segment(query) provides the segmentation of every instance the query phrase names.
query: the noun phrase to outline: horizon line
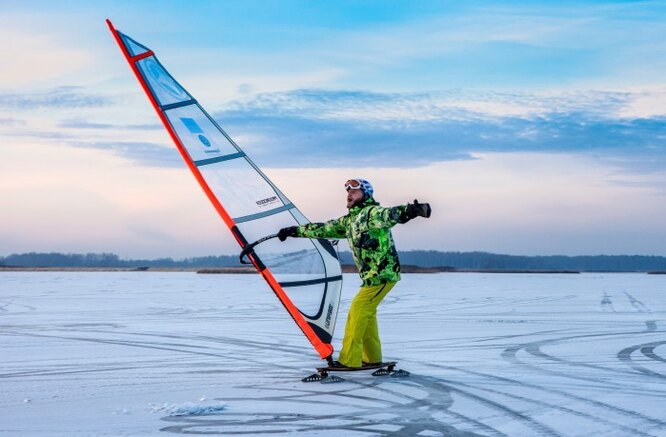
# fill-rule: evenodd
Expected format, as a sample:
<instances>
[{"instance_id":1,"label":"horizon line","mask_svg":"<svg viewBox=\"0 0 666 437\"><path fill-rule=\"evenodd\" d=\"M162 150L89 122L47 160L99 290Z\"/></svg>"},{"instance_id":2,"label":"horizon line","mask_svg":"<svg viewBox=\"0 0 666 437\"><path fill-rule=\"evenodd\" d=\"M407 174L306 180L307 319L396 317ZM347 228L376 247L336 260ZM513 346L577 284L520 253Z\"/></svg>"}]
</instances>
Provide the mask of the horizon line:
<instances>
[{"instance_id":1,"label":"horizon line","mask_svg":"<svg viewBox=\"0 0 666 437\"><path fill-rule=\"evenodd\" d=\"M91 255L104 256L115 256L121 261L129 261L138 260L153 261L163 259L170 259L174 261L190 259L213 257L240 257L240 247L238 253L234 254L214 254L190 256L178 257L171 256L145 257L123 257L113 252L59 252L55 251L45 252L32 251L19 253L17 252L6 255L0 255L0 259L7 258L13 256L36 255L53 255L76 256L87 256ZM492 252L481 250L462 251L458 250L416 249L411 249L407 250L398 250L398 253L421 252L433 252L445 254L482 254L515 257L530 257L534 258L543 257L564 257L568 258L589 257L645 257L666 258L666 255L642 254L603 254L603 253L579 255L552 254L546 255L519 255L507 253ZM339 254L351 253L350 250L338 251Z\"/></svg>"}]
</instances>

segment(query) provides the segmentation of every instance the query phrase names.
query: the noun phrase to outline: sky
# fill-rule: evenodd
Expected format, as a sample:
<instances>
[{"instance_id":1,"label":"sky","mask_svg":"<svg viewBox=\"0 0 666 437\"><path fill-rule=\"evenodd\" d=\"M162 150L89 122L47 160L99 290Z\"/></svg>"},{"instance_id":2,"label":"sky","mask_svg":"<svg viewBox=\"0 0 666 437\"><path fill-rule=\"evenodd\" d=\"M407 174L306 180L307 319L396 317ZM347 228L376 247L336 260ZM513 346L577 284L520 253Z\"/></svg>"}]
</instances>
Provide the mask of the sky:
<instances>
[{"instance_id":1,"label":"sky","mask_svg":"<svg viewBox=\"0 0 666 437\"><path fill-rule=\"evenodd\" d=\"M108 17L119 30L152 49L163 64L311 221L323 221L346 214L344 180L360 176L373 182L377 200L387 207L418 199L432 203L433 216L393 228L399 250L483 251L520 255L560 255L633 254L666 256L666 125L666 3L657 1L349 1L327 2L297 1L0 1L0 175L0 256L28 252L112 252L126 258L184 257L238 253L237 245L182 161L132 73L104 21Z\"/></svg>"}]
</instances>

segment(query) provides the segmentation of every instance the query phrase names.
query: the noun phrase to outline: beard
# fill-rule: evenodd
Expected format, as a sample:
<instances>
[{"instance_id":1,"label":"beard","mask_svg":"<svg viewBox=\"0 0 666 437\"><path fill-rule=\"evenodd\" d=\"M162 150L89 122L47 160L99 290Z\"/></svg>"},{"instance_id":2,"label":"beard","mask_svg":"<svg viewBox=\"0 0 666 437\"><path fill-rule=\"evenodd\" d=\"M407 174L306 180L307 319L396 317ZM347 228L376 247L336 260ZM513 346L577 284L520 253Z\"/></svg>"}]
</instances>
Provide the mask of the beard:
<instances>
[{"instance_id":1,"label":"beard","mask_svg":"<svg viewBox=\"0 0 666 437\"><path fill-rule=\"evenodd\" d=\"M347 208L350 209L364 202L366 198L365 196L362 197L355 200L350 203L348 203Z\"/></svg>"}]
</instances>

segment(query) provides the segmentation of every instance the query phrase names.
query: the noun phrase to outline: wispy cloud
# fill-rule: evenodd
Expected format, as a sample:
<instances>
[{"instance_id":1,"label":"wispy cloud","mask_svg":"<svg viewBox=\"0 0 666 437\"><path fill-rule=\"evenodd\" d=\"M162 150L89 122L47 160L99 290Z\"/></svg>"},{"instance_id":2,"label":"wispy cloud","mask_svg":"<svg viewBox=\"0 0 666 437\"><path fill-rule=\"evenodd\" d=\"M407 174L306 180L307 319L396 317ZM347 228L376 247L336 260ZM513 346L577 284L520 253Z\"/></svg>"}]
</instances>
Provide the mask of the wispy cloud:
<instances>
[{"instance_id":1,"label":"wispy cloud","mask_svg":"<svg viewBox=\"0 0 666 437\"><path fill-rule=\"evenodd\" d=\"M76 140L76 138L70 134L58 130L33 128L20 123L19 128L13 127L0 131L0 137L7 138L17 138L35 140L60 140L58 141Z\"/></svg>"},{"instance_id":2,"label":"wispy cloud","mask_svg":"<svg viewBox=\"0 0 666 437\"><path fill-rule=\"evenodd\" d=\"M176 150L172 147L168 147L162 144L146 142L108 141L97 142L93 141L88 142L84 141L70 141L69 145L75 147L95 149L106 151L131 160L148 167L177 167L182 166L182 159Z\"/></svg>"},{"instance_id":3,"label":"wispy cloud","mask_svg":"<svg viewBox=\"0 0 666 437\"><path fill-rule=\"evenodd\" d=\"M73 86L62 86L48 91L31 93L14 93L8 92L0 93L0 108L9 109L28 110L46 108L84 108L110 106L114 100L107 96L85 92L83 87Z\"/></svg>"},{"instance_id":4,"label":"wispy cloud","mask_svg":"<svg viewBox=\"0 0 666 437\"><path fill-rule=\"evenodd\" d=\"M460 119L521 116L530 117L548 113L584 112L595 115L612 117L634 98L632 92L616 91L597 91L558 93L499 92L495 91L463 91L457 90L403 93L385 93L362 91L337 91L314 89L260 94L246 101L237 101L228 105L223 112L250 112L257 114L304 116L309 118L359 120L366 122L397 121L425 121L441 119Z\"/></svg>"},{"instance_id":5,"label":"wispy cloud","mask_svg":"<svg viewBox=\"0 0 666 437\"><path fill-rule=\"evenodd\" d=\"M0 118L0 126L8 126L12 127L22 125L24 125L26 121L14 118Z\"/></svg>"},{"instance_id":6,"label":"wispy cloud","mask_svg":"<svg viewBox=\"0 0 666 437\"><path fill-rule=\"evenodd\" d=\"M555 95L538 95L522 93L464 93L458 92L393 94L303 90L291 92L261 95L248 101L235 103L216 113L214 117L245 145L247 152L265 165L288 166L322 166L333 162L362 165L417 166L437 161L470 158L474 152L512 152L519 151L593 153L622 165L664 169L666 165L666 117L630 118L617 115L632 101L632 94L627 92L592 92Z\"/></svg>"},{"instance_id":7,"label":"wispy cloud","mask_svg":"<svg viewBox=\"0 0 666 437\"><path fill-rule=\"evenodd\" d=\"M91 122L79 119L70 119L60 122L59 126L63 128L80 129L89 129L112 130L116 131L129 130L160 130L164 128L159 123L150 124L117 124L107 123Z\"/></svg>"},{"instance_id":8,"label":"wispy cloud","mask_svg":"<svg viewBox=\"0 0 666 437\"><path fill-rule=\"evenodd\" d=\"M415 167L441 161L474 159L474 154L482 152L563 152L593 155L611 165L639 171L663 171L666 167L666 116L657 113L647 117L630 116L636 101L646 98L646 91L598 91L555 93L460 91L393 93L309 89L286 92L266 93L233 102L213 115L260 165L274 167L308 166L313 167L333 165ZM10 130L3 135L63 140L72 146L105 150L151 167L172 167L182 165L171 144L155 142L139 134L133 142L114 138L122 131L158 131L163 128L157 123L127 124L92 121L77 116L55 123L62 130L39 126L27 126L21 120L10 117L0 119L0 126ZM28 111L40 108L77 108L115 107L118 103L108 96L91 94L78 87L62 87L47 92L26 94L4 93L0 106L21 108ZM79 130L105 131L104 137L91 141Z\"/></svg>"},{"instance_id":9,"label":"wispy cloud","mask_svg":"<svg viewBox=\"0 0 666 437\"><path fill-rule=\"evenodd\" d=\"M648 117L629 116L629 109L645 92L621 91L598 91L555 93L452 91L408 93L384 93L357 91L336 91L311 89L276 93L266 93L231 103L212 115L259 165L274 167L316 167L333 165L415 167L442 161L474 159L474 154L485 152L564 152L595 156L611 165L641 171L666 170L666 115L654 114ZM60 122L59 127L67 128L68 142L74 146L106 150L148 166L173 166L182 165L172 146L156 142L137 133L163 129L159 124L117 124L71 118ZM89 141L78 131L93 129L107 132L106 138ZM116 133L125 130L137 131L136 141L114 140Z\"/></svg>"}]
</instances>

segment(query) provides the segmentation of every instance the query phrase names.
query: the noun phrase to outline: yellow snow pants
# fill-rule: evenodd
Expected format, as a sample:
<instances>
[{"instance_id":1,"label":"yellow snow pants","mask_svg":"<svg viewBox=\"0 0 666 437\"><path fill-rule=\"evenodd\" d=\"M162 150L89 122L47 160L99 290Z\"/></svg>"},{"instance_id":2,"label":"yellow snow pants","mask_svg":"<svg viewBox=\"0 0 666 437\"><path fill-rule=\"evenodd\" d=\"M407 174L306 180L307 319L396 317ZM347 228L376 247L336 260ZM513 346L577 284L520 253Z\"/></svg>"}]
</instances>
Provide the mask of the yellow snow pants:
<instances>
[{"instance_id":1,"label":"yellow snow pants","mask_svg":"<svg viewBox=\"0 0 666 437\"><path fill-rule=\"evenodd\" d=\"M349 367L361 367L363 362L374 363L383 361L376 314L378 305L397 282L391 282L374 286L362 286L352 301L347 320L342 346L338 360L342 364Z\"/></svg>"}]
</instances>

